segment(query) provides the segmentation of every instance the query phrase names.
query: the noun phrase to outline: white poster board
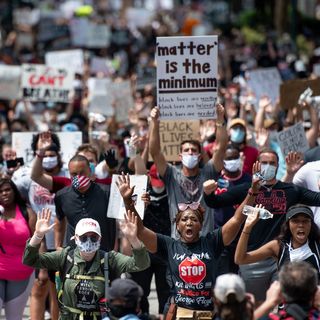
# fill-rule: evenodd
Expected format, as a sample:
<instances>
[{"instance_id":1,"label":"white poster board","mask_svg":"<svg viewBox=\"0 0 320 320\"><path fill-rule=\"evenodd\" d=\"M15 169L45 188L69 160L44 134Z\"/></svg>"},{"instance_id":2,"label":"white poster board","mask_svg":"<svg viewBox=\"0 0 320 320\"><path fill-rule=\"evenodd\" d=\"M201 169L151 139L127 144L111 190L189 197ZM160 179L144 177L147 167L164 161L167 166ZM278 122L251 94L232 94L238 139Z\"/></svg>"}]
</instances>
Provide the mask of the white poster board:
<instances>
[{"instance_id":1,"label":"white poster board","mask_svg":"<svg viewBox=\"0 0 320 320\"><path fill-rule=\"evenodd\" d=\"M313 73L318 77L320 77L320 63L316 63L318 64L314 64L313 67Z\"/></svg>"},{"instance_id":2,"label":"white poster board","mask_svg":"<svg viewBox=\"0 0 320 320\"><path fill-rule=\"evenodd\" d=\"M116 184L116 182L118 179L119 175L113 173L112 180L107 215L109 218L124 219L125 208L122 197ZM134 191L134 199L136 203L135 207L138 213L143 221L144 215L144 203L141 199L141 195L146 192L147 185L147 181L148 177L145 175L130 175L130 185L135 186Z\"/></svg>"},{"instance_id":3,"label":"white poster board","mask_svg":"<svg viewBox=\"0 0 320 320\"><path fill-rule=\"evenodd\" d=\"M262 96L267 95L271 100L273 104L275 104L280 94L280 86L282 82L278 69L274 67L270 68L263 68L250 71L247 76L247 83L250 88L255 95L258 102Z\"/></svg>"},{"instance_id":4,"label":"white poster board","mask_svg":"<svg viewBox=\"0 0 320 320\"><path fill-rule=\"evenodd\" d=\"M112 106L113 99L112 96L112 83L111 79L105 78L89 78L87 83L89 91L89 112L98 113L108 116L112 116L114 114L114 110Z\"/></svg>"},{"instance_id":5,"label":"white poster board","mask_svg":"<svg viewBox=\"0 0 320 320\"><path fill-rule=\"evenodd\" d=\"M76 73L81 74L83 73L84 55L83 50L79 49L74 49L76 50L69 50L55 51L47 52L45 55L45 61L46 65L58 68L67 68L67 69Z\"/></svg>"},{"instance_id":6,"label":"white poster board","mask_svg":"<svg viewBox=\"0 0 320 320\"><path fill-rule=\"evenodd\" d=\"M67 69L61 69L45 66L47 65L29 64L22 64L21 85L22 96L29 101L54 101L67 103L69 101L70 93L73 88L74 73Z\"/></svg>"},{"instance_id":7,"label":"white poster board","mask_svg":"<svg viewBox=\"0 0 320 320\"><path fill-rule=\"evenodd\" d=\"M82 143L82 132L56 132L60 140L61 148L61 155L64 167L67 167L69 161L75 154L77 149ZM12 132L12 147L17 153L17 157L23 157L26 164L30 164L34 158L32 149L31 148L32 137L38 133L36 132Z\"/></svg>"},{"instance_id":8,"label":"white poster board","mask_svg":"<svg viewBox=\"0 0 320 320\"><path fill-rule=\"evenodd\" d=\"M98 73L102 74L106 77L108 77L114 74L115 70L112 64L112 60L104 58L96 57L94 57L91 59L90 70L92 74L96 74Z\"/></svg>"},{"instance_id":9,"label":"white poster board","mask_svg":"<svg viewBox=\"0 0 320 320\"><path fill-rule=\"evenodd\" d=\"M277 140L279 144L283 154L285 157L291 151L304 153L305 152L309 149L309 145L306 136L302 123L300 122L284 130L277 133Z\"/></svg>"},{"instance_id":10,"label":"white poster board","mask_svg":"<svg viewBox=\"0 0 320 320\"><path fill-rule=\"evenodd\" d=\"M71 37L72 45L74 46L92 48L104 48L108 47L110 43L111 35L110 27L105 24L99 24L86 18L77 18L71 20L70 25Z\"/></svg>"},{"instance_id":11,"label":"white poster board","mask_svg":"<svg viewBox=\"0 0 320 320\"><path fill-rule=\"evenodd\" d=\"M204 119L208 119L216 118L216 110L215 106L217 97L218 83L218 75L217 71L218 57L218 40L217 36L201 36L199 37L158 37L156 45L157 79L157 100L160 111L161 119L182 119L187 120Z\"/></svg>"},{"instance_id":12,"label":"white poster board","mask_svg":"<svg viewBox=\"0 0 320 320\"><path fill-rule=\"evenodd\" d=\"M5 99L16 99L20 97L20 83L21 71L21 67L19 66L0 65L0 98Z\"/></svg>"},{"instance_id":13,"label":"white poster board","mask_svg":"<svg viewBox=\"0 0 320 320\"><path fill-rule=\"evenodd\" d=\"M124 122L128 121L128 117L129 109L133 108L134 106L134 101L132 95L132 90L130 80L125 80L127 81L118 82L114 82L112 87L112 91L113 97L115 104L115 110L116 120L120 122Z\"/></svg>"}]
</instances>

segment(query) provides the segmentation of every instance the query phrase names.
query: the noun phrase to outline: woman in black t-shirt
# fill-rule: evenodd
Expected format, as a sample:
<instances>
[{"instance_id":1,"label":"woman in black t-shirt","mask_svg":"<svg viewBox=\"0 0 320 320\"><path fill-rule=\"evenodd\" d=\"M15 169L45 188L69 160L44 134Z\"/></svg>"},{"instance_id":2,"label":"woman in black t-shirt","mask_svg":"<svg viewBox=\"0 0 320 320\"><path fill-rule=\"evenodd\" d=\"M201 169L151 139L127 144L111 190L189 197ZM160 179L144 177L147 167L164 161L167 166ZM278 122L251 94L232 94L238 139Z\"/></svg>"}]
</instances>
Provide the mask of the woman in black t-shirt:
<instances>
[{"instance_id":1,"label":"woman in black t-shirt","mask_svg":"<svg viewBox=\"0 0 320 320\"><path fill-rule=\"evenodd\" d=\"M213 310L212 297L212 289L215 283L217 259L225 245L230 244L236 236L245 218L241 211L236 214L222 227L204 236L199 235L201 230L204 217L204 210L199 203L181 203L177 209L176 224L177 232L180 236L180 240L176 240L168 236L158 234L147 228L143 224L135 208L132 198L134 187L130 187L130 182L129 175L123 175L117 180L117 185L122 196L127 210L126 219L133 221L138 218L138 236L145 245L148 251L159 255L168 261L168 282L170 286L172 299L178 307L178 315L183 316L191 312L189 310L208 311ZM252 201L250 195L248 195L248 202Z\"/></svg>"},{"instance_id":2,"label":"woman in black t-shirt","mask_svg":"<svg viewBox=\"0 0 320 320\"><path fill-rule=\"evenodd\" d=\"M279 269L284 264L291 261L307 261L320 273L320 231L317 225L315 224L312 210L307 206L301 204L297 204L289 208L286 214L286 220L282 226L280 234L276 239L268 242L261 247L253 251L247 252L247 245L250 232L259 219L258 209L254 214L248 216L237 246L235 257L235 262L239 264L245 264L257 262L264 259L272 257L277 260Z\"/></svg>"}]
</instances>

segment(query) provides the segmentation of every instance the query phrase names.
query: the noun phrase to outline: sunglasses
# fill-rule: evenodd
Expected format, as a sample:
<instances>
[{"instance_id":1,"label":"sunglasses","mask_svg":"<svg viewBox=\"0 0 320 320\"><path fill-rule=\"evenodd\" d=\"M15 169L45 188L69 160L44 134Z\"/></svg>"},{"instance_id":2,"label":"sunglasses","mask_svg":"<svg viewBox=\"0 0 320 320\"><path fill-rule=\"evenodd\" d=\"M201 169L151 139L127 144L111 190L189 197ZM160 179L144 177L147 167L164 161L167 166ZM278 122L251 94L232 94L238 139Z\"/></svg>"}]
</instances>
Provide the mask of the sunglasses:
<instances>
[{"instance_id":1,"label":"sunglasses","mask_svg":"<svg viewBox=\"0 0 320 320\"><path fill-rule=\"evenodd\" d=\"M85 242L89 239L87 238L90 238L91 242L95 243L96 241L97 243L100 237L97 235L92 235L90 236L84 235L80 236L79 235L79 239L81 242Z\"/></svg>"},{"instance_id":2,"label":"sunglasses","mask_svg":"<svg viewBox=\"0 0 320 320\"><path fill-rule=\"evenodd\" d=\"M199 208L200 204L200 202L193 202L191 203L178 203L178 207L179 211L184 211L189 208L192 210L197 210Z\"/></svg>"}]
</instances>

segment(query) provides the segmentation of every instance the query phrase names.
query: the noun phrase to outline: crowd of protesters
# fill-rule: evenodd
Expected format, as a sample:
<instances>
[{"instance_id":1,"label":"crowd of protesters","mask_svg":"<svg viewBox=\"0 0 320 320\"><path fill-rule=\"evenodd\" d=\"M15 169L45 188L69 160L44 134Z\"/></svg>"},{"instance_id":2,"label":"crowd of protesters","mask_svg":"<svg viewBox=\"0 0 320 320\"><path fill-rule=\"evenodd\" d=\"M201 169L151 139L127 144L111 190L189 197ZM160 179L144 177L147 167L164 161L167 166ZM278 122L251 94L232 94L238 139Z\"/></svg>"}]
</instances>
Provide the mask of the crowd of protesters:
<instances>
[{"instance_id":1,"label":"crowd of protesters","mask_svg":"<svg viewBox=\"0 0 320 320\"><path fill-rule=\"evenodd\" d=\"M126 1L100 1L76 4L71 1L45 1L39 6L23 0L17 7L12 24L2 18L2 40L0 52L0 64L12 66L27 63L44 64L45 52L80 48L72 44L72 28L75 19L85 19L110 27L110 44L104 48L84 48L83 71L75 74L73 92L68 103L49 101L29 101L22 99L0 99L0 315L3 308L7 320L21 319L29 296L31 320L43 320L48 313L51 319L102 319L105 311L111 319L126 317L147 319L151 318L148 298L153 274L155 279L158 302L158 315L169 320L176 318L253 319L320 318L318 280L320 268L320 223L319 128L318 105L310 100L298 100L288 109L284 109L280 102L267 95L257 98L247 83L246 72L259 68L276 67L283 81L295 79L315 79L314 65L320 62L320 49L316 40L310 40L308 53L297 51L288 37L268 35L263 45L248 43L242 31L235 28L227 33L208 25L205 1L181 1L180 5L165 1L136 1L137 17L134 25L126 13ZM161 148L161 109L156 106L155 51L156 37L211 35L216 33L219 37L218 66L219 80L216 119L200 120L199 139L182 140L175 161L169 161ZM115 115L92 112L88 78L110 78L114 83L130 80L132 105L128 106L126 120L119 121ZM303 124L309 148L304 154L297 152L282 153L276 133L299 122ZM120 175L116 182L126 210L124 222L107 216L111 184L116 174ZM147 192L142 195L145 208L143 221L138 215L130 175L148 175ZM73 156L64 163L61 150L66 142L59 138L59 132L82 132L82 144L77 145ZM27 160L20 158L13 144L13 132L34 132ZM104 59L108 65L108 72L91 71L93 57ZM18 10L33 12L35 18L42 11L36 22L19 20ZM125 281L115 280L103 293L107 271L111 281L121 276L133 279ZM51 37L44 37L45 24L49 21L53 27ZM260 218L261 209L268 210L272 218ZM109 298L105 309L100 310L102 298ZM61 272L62 288L56 288L59 276L55 271ZM255 208L247 217L243 213L248 206ZM137 23L145 20L148 11L150 23ZM116 111L118 102L108 101ZM72 265L66 270L68 257ZM143 5L151 5L151 10L144 9Z\"/></svg>"}]
</instances>

